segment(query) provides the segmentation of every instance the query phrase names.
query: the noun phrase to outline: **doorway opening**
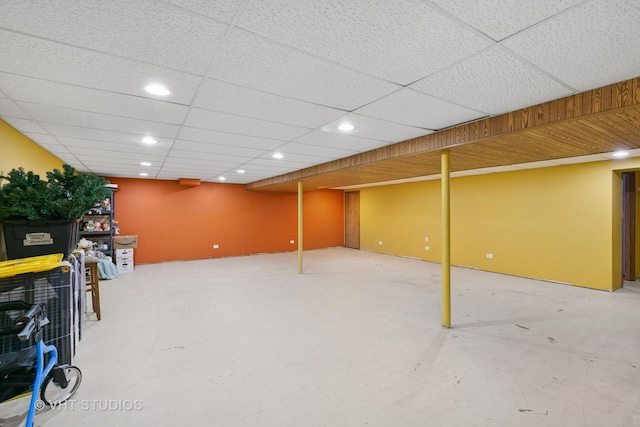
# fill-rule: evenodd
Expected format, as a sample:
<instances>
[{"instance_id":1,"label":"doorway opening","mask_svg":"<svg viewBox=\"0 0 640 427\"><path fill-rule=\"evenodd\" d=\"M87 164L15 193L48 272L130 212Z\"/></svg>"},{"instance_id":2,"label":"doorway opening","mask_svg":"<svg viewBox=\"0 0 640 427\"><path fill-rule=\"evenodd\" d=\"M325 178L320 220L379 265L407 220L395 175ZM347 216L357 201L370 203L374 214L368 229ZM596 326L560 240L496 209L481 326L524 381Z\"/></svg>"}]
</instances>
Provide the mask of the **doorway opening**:
<instances>
[{"instance_id":1,"label":"doorway opening","mask_svg":"<svg viewBox=\"0 0 640 427\"><path fill-rule=\"evenodd\" d=\"M636 272L636 171L622 173L622 234L622 258L623 286L625 281L636 281L637 277Z\"/></svg>"},{"instance_id":2,"label":"doorway opening","mask_svg":"<svg viewBox=\"0 0 640 427\"><path fill-rule=\"evenodd\" d=\"M360 192L358 191L344 192L345 202L345 247L356 249L360 249Z\"/></svg>"}]
</instances>

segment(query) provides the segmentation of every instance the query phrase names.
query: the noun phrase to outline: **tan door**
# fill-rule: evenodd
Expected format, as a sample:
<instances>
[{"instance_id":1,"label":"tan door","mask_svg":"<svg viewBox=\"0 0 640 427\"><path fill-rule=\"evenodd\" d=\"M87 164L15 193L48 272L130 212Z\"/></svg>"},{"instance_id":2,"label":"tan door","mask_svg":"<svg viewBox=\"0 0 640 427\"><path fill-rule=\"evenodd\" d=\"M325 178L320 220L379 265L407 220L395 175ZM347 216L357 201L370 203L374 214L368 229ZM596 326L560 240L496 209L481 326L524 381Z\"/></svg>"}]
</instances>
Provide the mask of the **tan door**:
<instances>
[{"instance_id":1,"label":"tan door","mask_svg":"<svg viewBox=\"0 0 640 427\"><path fill-rule=\"evenodd\" d=\"M360 249L360 194L357 190L352 192L345 192L345 246L351 248Z\"/></svg>"}]
</instances>

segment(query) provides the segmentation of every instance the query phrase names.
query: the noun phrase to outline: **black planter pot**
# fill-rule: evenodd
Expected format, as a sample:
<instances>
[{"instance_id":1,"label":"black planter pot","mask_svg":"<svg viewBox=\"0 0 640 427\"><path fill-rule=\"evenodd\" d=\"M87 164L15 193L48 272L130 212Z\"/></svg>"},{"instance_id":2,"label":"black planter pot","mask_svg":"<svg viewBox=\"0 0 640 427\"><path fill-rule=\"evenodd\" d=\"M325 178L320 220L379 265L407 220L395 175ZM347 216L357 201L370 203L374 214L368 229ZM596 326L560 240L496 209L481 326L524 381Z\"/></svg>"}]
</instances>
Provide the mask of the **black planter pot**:
<instances>
[{"instance_id":1,"label":"black planter pot","mask_svg":"<svg viewBox=\"0 0 640 427\"><path fill-rule=\"evenodd\" d=\"M64 254L64 259L76 248L77 242L77 226L75 221L51 220L30 221L18 220L4 220L2 224L8 260L60 253Z\"/></svg>"}]
</instances>

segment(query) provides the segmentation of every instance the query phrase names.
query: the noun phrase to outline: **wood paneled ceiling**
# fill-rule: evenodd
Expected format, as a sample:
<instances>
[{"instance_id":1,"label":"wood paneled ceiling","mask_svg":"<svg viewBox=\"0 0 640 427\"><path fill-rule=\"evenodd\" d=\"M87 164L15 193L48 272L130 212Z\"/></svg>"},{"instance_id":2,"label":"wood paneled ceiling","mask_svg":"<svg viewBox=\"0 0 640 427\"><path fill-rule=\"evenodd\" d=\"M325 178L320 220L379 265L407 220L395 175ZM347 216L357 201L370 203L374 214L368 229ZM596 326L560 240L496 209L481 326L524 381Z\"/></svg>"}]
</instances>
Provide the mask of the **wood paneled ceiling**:
<instances>
[{"instance_id":1,"label":"wood paneled ceiling","mask_svg":"<svg viewBox=\"0 0 640 427\"><path fill-rule=\"evenodd\" d=\"M304 190L355 186L436 175L440 173L440 154L443 149L451 150L451 172L563 159L596 154L612 153L617 150L640 148L640 77L498 116L466 124L338 160L294 172L248 184L247 188L251 190L288 192L297 191L297 182L302 181Z\"/></svg>"}]
</instances>

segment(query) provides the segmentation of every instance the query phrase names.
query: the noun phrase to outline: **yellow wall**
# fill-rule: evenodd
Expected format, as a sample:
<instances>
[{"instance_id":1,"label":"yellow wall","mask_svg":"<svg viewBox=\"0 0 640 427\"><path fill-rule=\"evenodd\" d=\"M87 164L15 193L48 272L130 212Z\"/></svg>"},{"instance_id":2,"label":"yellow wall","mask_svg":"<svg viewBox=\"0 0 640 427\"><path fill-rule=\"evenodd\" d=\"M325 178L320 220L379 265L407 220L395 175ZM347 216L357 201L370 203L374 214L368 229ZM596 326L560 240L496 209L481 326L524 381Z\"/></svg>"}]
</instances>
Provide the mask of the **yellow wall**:
<instances>
[{"instance_id":1,"label":"yellow wall","mask_svg":"<svg viewBox=\"0 0 640 427\"><path fill-rule=\"evenodd\" d=\"M440 181L428 181L423 182L367 188L360 190L360 249L376 252L406 256L434 261L440 261ZM425 246L430 246L431 250L425 253ZM425 242L425 237L429 237L429 242Z\"/></svg>"},{"instance_id":2,"label":"yellow wall","mask_svg":"<svg viewBox=\"0 0 640 427\"><path fill-rule=\"evenodd\" d=\"M607 161L456 178L451 180L451 262L455 265L508 274L554 281L598 289L615 290L621 285L621 192L620 175L613 170L639 166L640 160L631 159L626 161ZM440 262L440 180L361 189L361 249L370 251L413 257ZM493 254L494 259L488 259L486 254Z\"/></svg>"},{"instance_id":3,"label":"yellow wall","mask_svg":"<svg viewBox=\"0 0 640 427\"><path fill-rule=\"evenodd\" d=\"M32 171L40 175L41 179L46 179L45 173L56 168L61 168L63 162L2 120L0 120L0 176L7 174L11 169L22 167L28 171ZM6 259L6 251L4 247L4 240L2 234L2 227L0 227L0 260Z\"/></svg>"},{"instance_id":4,"label":"yellow wall","mask_svg":"<svg viewBox=\"0 0 640 427\"><path fill-rule=\"evenodd\" d=\"M16 130L4 121L0 120L0 174L6 174L12 169L20 167L24 167L26 171L32 171L40 175L42 179L46 179L45 172L50 171L55 168L61 168L63 162L58 158L44 149L27 137Z\"/></svg>"}]
</instances>

